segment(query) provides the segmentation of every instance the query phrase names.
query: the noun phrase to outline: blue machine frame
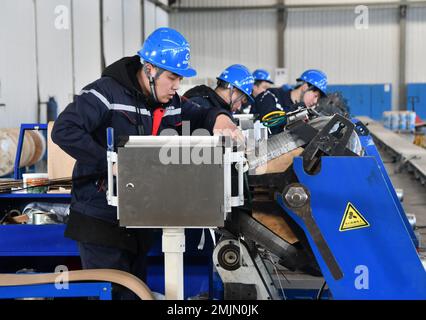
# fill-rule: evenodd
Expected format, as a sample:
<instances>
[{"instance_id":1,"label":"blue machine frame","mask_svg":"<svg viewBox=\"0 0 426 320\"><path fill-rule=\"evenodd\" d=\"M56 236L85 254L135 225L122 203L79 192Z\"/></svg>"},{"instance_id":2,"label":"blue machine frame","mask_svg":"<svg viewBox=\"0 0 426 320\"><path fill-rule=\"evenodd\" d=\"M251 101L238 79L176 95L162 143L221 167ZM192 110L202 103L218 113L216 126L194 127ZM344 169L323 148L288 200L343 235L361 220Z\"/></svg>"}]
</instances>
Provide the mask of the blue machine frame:
<instances>
[{"instance_id":1,"label":"blue machine frame","mask_svg":"<svg viewBox=\"0 0 426 320\"><path fill-rule=\"evenodd\" d=\"M380 156L380 154L372 138L369 134L364 135L359 135L360 140L361 144L365 151L365 155L374 157L377 163L385 181L388 187L394 201L397 207L399 213L407 229L414 244L418 248L419 246L419 241L416 236L412 228L411 227L407 217L400 201L399 200L395 190L391 181L388 174L387 174L385 166ZM352 120L356 124L360 122L356 119Z\"/></svg>"},{"instance_id":2,"label":"blue machine frame","mask_svg":"<svg viewBox=\"0 0 426 320\"><path fill-rule=\"evenodd\" d=\"M426 299L426 273L416 251L418 241L414 234L372 139L369 135L359 135L365 151L365 157L323 157L320 173L312 176L304 172L302 157L295 158L293 167L300 183L310 191L312 216L343 274L343 278L335 279L319 249L311 237L303 220L287 207L281 195L277 199L278 203L303 229L329 288L330 296L334 299ZM1 256L77 256L78 252L75 242L63 237L64 225L38 226L19 226L0 226L0 239L9 241L0 253ZM71 283L69 287L76 290L58 290L52 285L39 285L12 287L0 287L0 298L39 297L59 297L98 296L102 299L110 299L110 283ZM205 255L212 250L208 247L201 255L203 259L195 263L188 260L189 264L193 264L191 272L203 283L202 288L188 288L195 284L191 275L185 272L186 297L207 289L212 290L211 259ZM368 227L344 231L339 231L346 207L350 201L368 222ZM21 174L19 165L25 130L47 130L47 124L22 124L15 164L14 177L19 180ZM148 283L156 291L163 291L163 278L162 269L157 261L148 273ZM69 195L0 194L0 198L69 198ZM191 231L190 247L196 247L199 232ZM159 248L154 248L149 255L154 259L160 259ZM21 235L26 234L25 240Z\"/></svg>"},{"instance_id":3,"label":"blue machine frame","mask_svg":"<svg viewBox=\"0 0 426 320\"><path fill-rule=\"evenodd\" d=\"M23 285L21 286L0 286L0 299L36 298L54 298L87 297L97 297L101 300L111 300L111 283L107 282L98 282L96 283L69 283L67 288L57 289L54 284Z\"/></svg>"},{"instance_id":4,"label":"blue machine frame","mask_svg":"<svg viewBox=\"0 0 426 320\"><path fill-rule=\"evenodd\" d=\"M15 158L14 169L14 179L21 179L22 177L22 173L19 166L20 162L23 145L25 133L26 130L47 130L47 124L21 124L20 128L20 132L18 142L17 150Z\"/></svg>"},{"instance_id":5,"label":"blue machine frame","mask_svg":"<svg viewBox=\"0 0 426 320\"><path fill-rule=\"evenodd\" d=\"M63 236L65 225L9 225L7 226L0 226L0 237L2 244L2 248L0 251L0 256L5 257L25 257L78 256L78 249L75 241L68 239ZM99 297L100 300L111 300L111 283L98 282L100 283L70 283L68 289L60 290L56 289L54 284L27 285L21 286L0 286L0 299L33 297L36 298L67 297ZM14 166L14 179L22 179L22 171L19 166L24 140L25 130L47 130L47 124L21 124ZM9 194L0 194L0 199L15 199L15 201L56 199L69 201L71 194L43 194L11 193Z\"/></svg>"},{"instance_id":6,"label":"blue machine frame","mask_svg":"<svg viewBox=\"0 0 426 320\"><path fill-rule=\"evenodd\" d=\"M294 158L293 168L300 183L309 190L312 216L343 275L341 278L333 276L330 266L312 237L304 220L287 206L281 194L277 199L279 204L296 222L304 231L329 288L333 299L359 299L363 300L394 299L426 299L426 273L416 250L413 233L374 144L370 136L360 136L367 155L360 157L321 157L321 171L315 175L309 175L304 170L302 157ZM349 202L358 210L368 223L365 227L341 231L341 226Z\"/></svg>"}]
</instances>

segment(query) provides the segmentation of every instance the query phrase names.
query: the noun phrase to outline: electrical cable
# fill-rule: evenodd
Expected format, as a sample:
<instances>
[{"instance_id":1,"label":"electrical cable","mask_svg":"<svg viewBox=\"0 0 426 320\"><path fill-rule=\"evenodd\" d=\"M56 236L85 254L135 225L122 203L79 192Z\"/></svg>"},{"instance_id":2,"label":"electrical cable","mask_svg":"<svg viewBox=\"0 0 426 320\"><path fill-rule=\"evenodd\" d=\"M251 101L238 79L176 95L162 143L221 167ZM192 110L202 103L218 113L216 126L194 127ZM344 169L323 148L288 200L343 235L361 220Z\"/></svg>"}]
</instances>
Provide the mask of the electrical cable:
<instances>
[{"instance_id":1,"label":"electrical cable","mask_svg":"<svg viewBox=\"0 0 426 320\"><path fill-rule=\"evenodd\" d=\"M291 284L291 281L288 279L283 270L279 270L277 267L277 270L284 278L287 282L287 283ZM261 256L262 260L276 265L277 264L272 261L270 261L267 257Z\"/></svg>"},{"instance_id":2,"label":"electrical cable","mask_svg":"<svg viewBox=\"0 0 426 320\"><path fill-rule=\"evenodd\" d=\"M316 299L316 300L320 300L323 293L326 285L326 281L325 280L319 291L318 292Z\"/></svg>"},{"instance_id":3,"label":"electrical cable","mask_svg":"<svg viewBox=\"0 0 426 320\"><path fill-rule=\"evenodd\" d=\"M282 285L281 280L278 273L278 270L274 262L273 261L271 256L269 252L267 252L269 257L269 258L266 259L266 261L269 261L272 265L274 269L275 273L277 276L281 291L282 295L285 301L287 298L285 294L285 292ZM286 280L288 281L287 278Z\"/></svg>"},{"instance_id":4,"label":"electrical cable","mask_svg":"<svg viewBox=\"0 0 426 320\"><path fill-rule=\"evenodd\" d=\"M273 111L269 113L262 117L261 121L264 126L268 128L286 124L287 120L286 112L282 111Z\"/></svg>"}]
</instances>

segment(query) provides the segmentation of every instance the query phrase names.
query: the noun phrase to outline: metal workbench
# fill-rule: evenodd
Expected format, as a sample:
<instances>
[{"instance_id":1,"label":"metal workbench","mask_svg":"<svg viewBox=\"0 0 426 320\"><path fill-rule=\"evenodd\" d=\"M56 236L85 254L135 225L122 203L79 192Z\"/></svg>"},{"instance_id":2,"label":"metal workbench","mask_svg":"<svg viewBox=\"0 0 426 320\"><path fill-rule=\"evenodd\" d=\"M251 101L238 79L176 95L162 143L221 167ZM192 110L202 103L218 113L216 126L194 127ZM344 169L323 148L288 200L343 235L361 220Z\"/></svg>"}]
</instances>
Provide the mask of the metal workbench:
<instances>
[{"instance_id":1,"label":"metal workbench","mask_svg":"<svg viewBox=\"0 0 426 320\"><path fill-rule=\"evenodd\" d=\"M401 167L406 168L410 173L411 171L418 180L424 185L426 184L426 149L422 148L411 143L394 132L388 129L384 128L382 124L373 120L368 117L361 116L357 119L368 125L368 129L373 137L375 142L379 147L392 154L393 157L400 163Z\"/></svg>"}]
</instances>

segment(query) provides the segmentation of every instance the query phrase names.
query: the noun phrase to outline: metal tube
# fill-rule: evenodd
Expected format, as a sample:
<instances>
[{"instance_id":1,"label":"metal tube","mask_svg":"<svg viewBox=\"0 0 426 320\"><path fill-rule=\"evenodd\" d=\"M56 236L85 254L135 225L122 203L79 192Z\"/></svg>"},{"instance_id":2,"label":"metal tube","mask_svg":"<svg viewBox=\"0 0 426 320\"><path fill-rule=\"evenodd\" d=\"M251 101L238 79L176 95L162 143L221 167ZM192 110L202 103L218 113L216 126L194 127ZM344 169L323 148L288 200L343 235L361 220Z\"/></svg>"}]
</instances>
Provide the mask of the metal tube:
<instances>
[{"instance_id":1,"label":"metal tube","mask_svg":"<svg viewBox=\"0 0 426 320\"><path fill-rule=\"evenodd\" d=\"M117 199L114 195L114 184L113 165L116 161L116 154L114 151L114 130L112 127L108 127L106 131L107 139L107 164L108 184L107 197L107 201L109 205L117 206Z\"/></svg>"},{"instance_id":2,"label":"metal tube","mask_svg":"<svg viewBox=\"0 0 426 320\"><path fill-rule=\"evenodd\" d=\"M185 251L185 233L183 228L163 228L162 243L162 250L164 254L165 295L167 300L184 300L184 275L183 254Z\"/></svg>"},{"instance_id":3,"label":"metal tube","mask_svg":"<svg viewBox=\"0 0 426 320\"><path fill-rule=\"evenodd\" d=\"M124 147L140 147L155 146L159 147L164 146L170 147L171 146L186 146L209 147L213 147L221 145L221 141L220 136L129 136L129 139Z\"/></svg>"},{"instance_id":4,"label":"metal tube","mask_svg":"<svg viewBox=\"0 0 426 320\"><path fill-rule=\"evenodd\" d=\"M112 153L111 151L107 151L107 161L108 179L108 191L107 189L108 197L107 196L109 205L111 200L113 196L113 166L111 154Z\"/></svg>"},{"instance_id":5,"label":"metal tube","mask_svg":"<svg viewBox=\"0 0 426 320\"><path fill-rule=\"evenodd\" d=\"M343 8L354 8L357 4L353 2L344 2L344 1L332 3L311 3L301 4L281 4L265 5L219 6L201 6L197 7L193 6L172 6L168 9L170 13L189 12L217 12L224 11L257 10L269 10L292 9L320 9L324 8L328 9ZM401 2L396 0L394 1L389 1L385 2L375 1L364 3L371 8L394 8L400 6ZM424 5L426 1L422 0L406 2L406 6L420 5Z\"/></svg>"},{"instance_id":6,"label":"metal tube","mask_svg":"<svg viewBox=\"0 0 426 320\"><path fill-rule=\"evenodd\" d=\"M224 201L225 211L225 219L226 217L226 213L231 211L232 206L231 199L232 195L231 190L232 186L231 175L231 169L230 148L226 148L224 154L224 185L225 203Z\"/></svg>"},{"instance_id":7,"label":"metal tube","mask_svg":"<svg viewBox=\"0 0 426 320\"><path fill-rule=\"evenodd\" d=\"M240 159L238 163L238 187L239 195L240 205L243 205L244 203L244 163L243 161L244 159L241 153L240 158Z\"/></svg>"}]
</instances>

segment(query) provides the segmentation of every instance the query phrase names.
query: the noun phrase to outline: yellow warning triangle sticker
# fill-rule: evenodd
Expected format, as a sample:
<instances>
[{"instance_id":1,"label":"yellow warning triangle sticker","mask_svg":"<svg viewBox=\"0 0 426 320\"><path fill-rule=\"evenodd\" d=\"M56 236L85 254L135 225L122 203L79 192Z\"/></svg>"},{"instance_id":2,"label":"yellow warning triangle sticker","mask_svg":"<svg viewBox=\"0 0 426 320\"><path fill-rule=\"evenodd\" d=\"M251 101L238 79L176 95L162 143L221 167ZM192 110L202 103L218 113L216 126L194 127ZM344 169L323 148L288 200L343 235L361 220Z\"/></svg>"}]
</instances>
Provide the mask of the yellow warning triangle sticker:
<instances>
[{"instance_id":1,"label":"yellow warning triangle sticker","mask_svg":"<svg viewBox=\"0 0 426 320\"><path fill-rule=\"evenodd\" d=\"M361 214L354 206L354 205L349 202L348 203L345 210L345 212L339 230L340 231L345 231L362 228L369 227L370 225L367 221Z\"/></svg>"}]
</instances>

